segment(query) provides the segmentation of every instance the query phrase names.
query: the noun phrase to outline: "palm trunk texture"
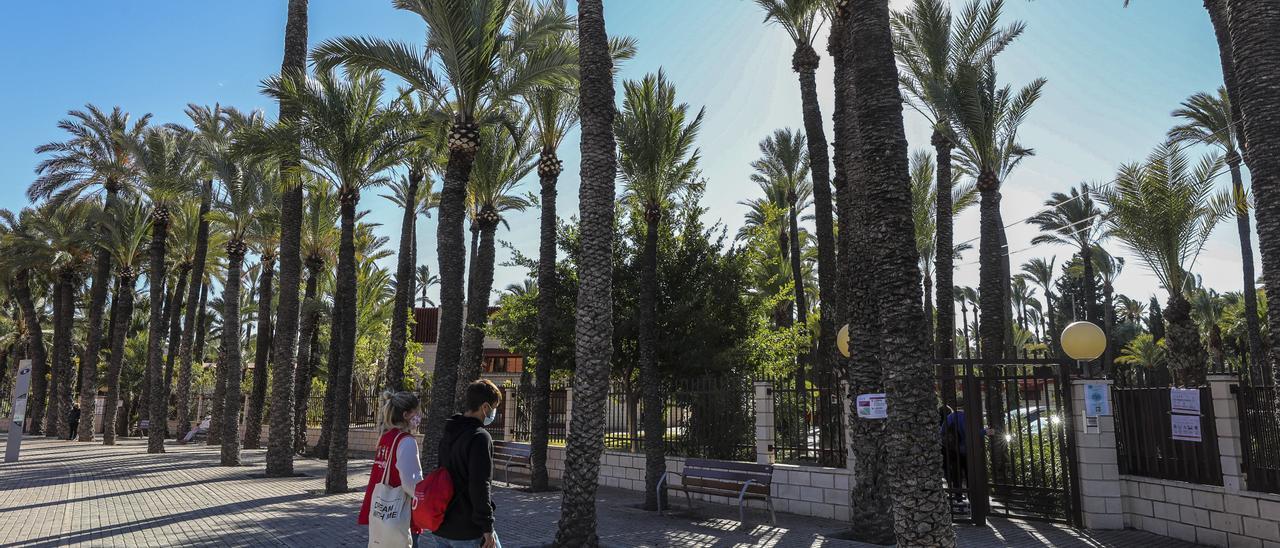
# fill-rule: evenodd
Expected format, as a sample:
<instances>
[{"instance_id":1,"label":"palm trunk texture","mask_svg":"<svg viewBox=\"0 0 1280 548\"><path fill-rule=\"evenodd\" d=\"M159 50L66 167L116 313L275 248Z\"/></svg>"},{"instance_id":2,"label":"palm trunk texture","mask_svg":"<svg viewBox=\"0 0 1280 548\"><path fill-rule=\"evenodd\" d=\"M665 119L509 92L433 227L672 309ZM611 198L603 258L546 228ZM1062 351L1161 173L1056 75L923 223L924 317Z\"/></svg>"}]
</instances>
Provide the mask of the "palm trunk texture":
<instances>
[{"instance_id":1,"label":"palm trunk texture","mask_svg":"<svg viewBox=\"0 0 1280 548\"><path fill-rule=\"evenodd\" d=\"M244 442L244 449L261 449L261 428L268 381L268 361L270 354L273 335L271 304L273 298L272 289L275 257L264 253L260 263L261 269L258 287L258 309L257 318L258 324L254 363L253 382L246 412Z\"/></svg>"},{"instance_id":2,"label":"palm trunk texture","mask_svg":"<svg viewBox=\"0 0 1280 548\"><path fill-rule=\"evenodd\" d=\"M409 176L408 194L403 212L395 281L395 291L392 312L392 319L387 358L387 390L399 391L404 389L406 350L408 331L408 319L412 302L412 282L414 275L413 251L412 247L417 209L417 197L418 187L424 175L421 171L411 170Z\"/></svg>"},{"instance_id":3,"label":"palm trunk texture","mask_svg":"<svg viewBox=\"0 0 1280 548\"><path fill-rule=\"evenodd\" d=\"M480 378L483 355L483 343L487 328L489 295L493 285L495 256L495 234L498 222L497 213L487 206L481 212L482 216L492 213L493 217L480 220L480 236L475 261L470 265L468 295L466 305L466 319L464 331L462 355L456 382L456 408L460 410L465 408L465 391L468 384Z\"/></svg>"},{"instance_id":4,"label":"palm trunk texture","mask_svg":"<svg viewBox=\"0 0 1280 548\"><path fill-rule=\"evenodd\" d=\"M202 186L200 213L201 220L198 226L195 253L191 267L192 274L188 289L187 301L194 304L199 297L199 306L188 306L184 314L183 330L179 346L180 361L178 366L176 435L181 439L190 431L190 409L193 353L193 340L198 334L202 336L202 330L196 328L197 312L203 314L208 289L203 278L207 258L209 234L209 222L205 219L211 207L213 180L206 180ZM203 363L202 356L196 355L200 359Z\"/></svg>"},{"instance_id":5,"label":"palm trunk texture","mask_svg":"<svg viewBox=\"0 0 1280 548\"><path fill-rule=\"evenodd\" d=\"M96 252L93 280L89 291L90 299L86 315L87 323L85 349L81 363L80 392L80 407L83 417L94 417L97 386L97 371L103 339L103 326L104 314L112 277L112 258L109 250L102 248ZM93 442L93 420L81 420L76 437L83 442ZM107 188L104 210L110 212L115 211L117 191L114 183L108 183ZM105 231L104 227L99 229Z\"/></svg>"},{"instance_id":6,"label":"palm trunk texture","mask_svg":"<svg viewBox=\"0 0 1280 548\"><path fill-rule=\"evenodd\" d=\"M299 334L300 343L297 356L298 366L294 380L293 394L294 410L294 430L293 453L300 455L306 452L307 415L311 388L311 380L314 373L311 362L313 358L312 347L316 338L316 330L320 315L320 303L317 298L318 273L323 266L322 260L310 259L307 264L308 273Z\"/></svg>"},{"instance_id":7,"label":"palm trunk texture","mask_svg":"<svg viewBox=\"0 0 1280 548\"><path fill-rule=\"evenodd\" d=\"M659 371L657 353L657 294L659 290L657 276L659 223L662 211L655 205L650 205L645 215L646 228L640 267L640 277L638 350L640 367L640 377L643 394L643 415L645 466L645 510L657 511L660 499L665 507L665 490L661 493L656 492L658 484L666 472L665 460L666 452L664 439L666 431L662 390L662 380Z\"/></svg>"},{"instance_id":8,"label":"palm trunk texture","mask_svg":"<svg viewBox=\"0 0 1280 548\"><path fill-rule=\"evenodd\" d=\"M16 275L11 287L21 310L23 319L27 329L30 353L32 361L31 386L29 402L28 434L37 435L43 432L43 422L48 386L48 365L43 330L30 290L29 282L30 270L19 270Z\"/></svg>"},{"instance_id":9,"label":"palm trunk texture","mask_svg":"<svg viewBox=\"0 0 1280 548\"><path fill-rule=\"evenodd\" d=\"M150 290L150 315L148 327L148 335L146 372L147 384L151 387L149 399L144 400L147 406L144 412L149 418L148 441L148 453L164 453L165 426L167 419L167 396L161 392L163 385L163 352L167 325L164 321L164 310L160 303L164 302L166 273L165 254L169 216L168 211L158 208L153 215L152 232L152 240L150 246L150 265L148 274Z\"/></svg>"},{"instance_id":10,"label":"palm trunk texture","mask_svg":"<svg viewBox=\"0 0 1280 548\"><path fill-rule=\"evenodd\" d=\"M122 368L124 347L130 322L126 319L131 317L133 312L135 279L131 272L121 271L116 273L118 285L112 308L111 337L111 349L109 357L106 381L107 391L104 402L103 425L103 445L115 445L115 430L117 405L120 397L120 377Z\"/></svg>"},{"instance_id":11,"label":"palm trunk texture","mask_svg":"<svg viewBox=\"0 0 1280 548\"><path fill-rule=\"evenodd\" d=\"M222 398L220 438L220 465L225 466L240 466L239 417L241 406L241 370L240 313L241 269L245 253L245 246L243 241L233 241L227 243L227 271L223 295L223 315L222 332L223 358L219 364L220 382L224 383L224 394Z\"/></svg>"},{"instance_id":12,"label":"palm trunk texture","mask_svg":"<svg viewBox=\"0 0 1280 548\"><path fill-rule=\"evenodd\" d=\"M339 250L335 293L338 299L335 315L339 320L336 324L341 335L336 362L330 364L334 389L334 411L330 435L325 489L328 494L345 493L347 489L348 440L350 417L350 401L356 334L356 299L357 281L354 237L356 217L356 208L359 198L358 192L345 189L340 197L341 207L341 240Z\"/></svg>"},{"instance_id":13,"label":"palm trunk texture","mask_svg":"<svg viewBox=\"0 0 1280 548\"><path fill-rule=\"evenodd\" d=\"M554 343L555 309L559 289L556 278L557 242L556 226L557 220L556 208L557 184L561 165L554 150L543 149L539 165L541 189L540 201L541 207L538 276L538 330L535 363L536 367L532 406L531 437L531 488L539 492L549 489L549 475L547 469L547 449L549 440L550 386L553 363L552 351Z\"/></svg>"},{"instance_id":14,"label":"palm trunk texture","mask_svg":"<svg viewBox=\"0 0 1280 548\"><path fill-rule=\"evenodd\" d=\"M835 344L836 325L837 279L837 256L832 211L832 200L828 148L817 91L815 73L819 63L819 56L809 44L797 47L792 60L793 70L799 74L803 120L807 142L813 188L815 228L818 251L819 323L819 335L817 351L814 355L814 369L818 378L826 380L831 370L830 358Z\"/></svg>"}]
</instances>

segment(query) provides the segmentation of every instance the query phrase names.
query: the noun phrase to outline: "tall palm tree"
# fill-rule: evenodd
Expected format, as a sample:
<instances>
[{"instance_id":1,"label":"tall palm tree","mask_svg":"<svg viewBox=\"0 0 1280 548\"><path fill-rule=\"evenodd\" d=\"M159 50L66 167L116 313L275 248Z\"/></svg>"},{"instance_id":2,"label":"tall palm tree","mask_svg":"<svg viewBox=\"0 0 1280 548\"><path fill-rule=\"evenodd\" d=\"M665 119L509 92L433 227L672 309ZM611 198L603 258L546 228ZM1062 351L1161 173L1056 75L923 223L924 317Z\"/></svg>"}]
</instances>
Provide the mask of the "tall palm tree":
<instances>
[{"instance_id":1,"label":"tall palm tree","mask_svg":"<svg viewBox=\"0 0 1280 548\"><path fill-rule=\"evenodd\" d=\"M810 165L815 208L814 215L817 234L820 317L816 371L824 375L830 371L829 363L834 347L835 334L838 329L834 323L838 274L836 264L837 256L832 209L832 199L828 148L818 96L815 75L820 59L813 46L821 25L819 10L824 2L817 0L755 0L765 14L765 19L783 27L795 45L791 66L799 76L804 134L807 138L807 154Z\"/></svg>"},{"instance_id":2,"label":"tall palm tree","mask_svg":"<svg viewBox=\"0 0 1280 548\"><path fill-rule=\"evenodd\" d=\"M438 212L437 252L440 264L441 292L440 324L434 377L423 442L422 459L426 469L434 469L444 420L449 415L461 356L463 319L465 248L463 229L467 184L480 141L480 124L491 119L495 108L530 88L569 76L575 68L570 52L542 47L559 36L573 24L567 17L556 17L554 10L539 12L546 18L508 25L520 2L513 0L394 0L395 7L420 15L429 30L425 53L419 54L411 44L367 37L346 37L326 41L312 52L318 68L325 71L341 63L355 69L388 71L404 79L412 89L438 98L452 120L447 140L449 152ZM507 62L525 57L522 63Z\"/></svg>"},{"instance_id":3,"label":"tall palm tree","mask_svg":"<svg viewBox=\"0 0 1280 548\"><path fill-rule=\"evenodd\" d=\"M293 394L295 435L294 452L302 455L306 449L307 411L310 398L311 380L315 373L314 363L318 358L312 348L318 342L319 324L325 308L319 293L320 278L328 274L328 265L336 263L336 250L340 241L340 234L337 228L340 212L337 196L328 184L317 183L308 185L306 200L307 211L304 220L302 236L302 252L307 270L307 276L299 334L298 367L295 377Z\"/></svg>"},{"instance_id":4,"label":"tall palm tree","mask_svg":"<svg viewBox=\"0 0 1280 548\"><path fill-rule=\"evenodd\" d=\"M949 218L959 214L977 203L977 191L973 184L957 185L954 180L949 186L952 195L949 200L940 201L934 173L935 169L932 155L926 150L913 151L910 161L913 224L917 252L920 256L920 267L923 277L924 296L926 317L933 321L934 317L932 293L936 253L937 217L935 211L939 204L950 204L952 211ZM952 245L952 254L956 255L970 248L969 244ZM943 315L944 301L939 300L937 316ZM932 336L938 331L932 328L928 336ZM954 316L953 305L950 314Z\"/></svg>"},{"instance_id":5,"label":"tall palm tree","mask_svg":"<svg viewBox=\"0 0 1280 548\"><path fill-rule=\"evenodd\" d=\"M1039 286L1044 295L1046 315L1048 322L1048 331L1046 339L1056 340L1058 332L1056 322L1056 315L1053 301L1054 297L1052 287L1054 282L1056 257L1046 258L1033 258L1021 266L1021 271ZM1058 353L1056 345L1050 344L1050 351L1054 354Z\"/></svg>"},{"instance_id":6,"label":"tall palm tree","mask_svg":"<svg viewBox=\"0 0 1280 548\"><path fill-rule=\"evenodd\" d=\"M1009 323L1006 299L1007 281L1011 276L1007 270L1006 237L999 205L1001 184L1018 164L1034 152L1017 141L1018 129L1037 100L1046 81L1041 77L1014 93L1010 86L996 87L996 73L992 62L979 66L962 66L957 68L948 101L948 110L953 117L953 125L960 139L958 150L961 164L976 177L980 197L980 228L979 251L982 332L980 336L984 359L998 359L1006 353L1006 333Z\"/></svg>"},{"instance_id":7,"label":"tall palm tree","mask_svg":"<svg viewBox=\"0 0 1280 548\"><path fill-rule=\"evenodd\" d=\"M1028 219L1026 223L1037 225L1043 233L1032 238L1032 245L1039 245L1045 243L1075 246L1084 266L1083 298L1085 302L1086 321L1098 321L1090 315L1097 298L1094 294L1095 262L1092 257L1094 246L1107 237L1105 214L1094 204L1093 191L1088 183L1081 183L1078 188L1072 188L1069 195L1056 191L1044 203L1045 209Z\"/></svg>"},{"instance_id":8,"label":"tall palm tree","mask_svg":"<svg viewBox=\"0 0 1280 548\"><path fill-rule=\"evenodd\" d=\"M1004 27L998 26L1004 0L975 0L966 4L958 20L954 21L949 5L941 0L915 0L907 10L892 16L895 51L899 66L899 81L911 107L929 120L934 129L931 138L937 160L937 187L940 191L935 216L937 249L947 249L953 246L953 221L956 211L949 202L953 193L948 190L954 182L952 171L952 152L959 138L952 126L955 117L948 109L957 82L957 72L963 68L984 65L1021 34L1026 26L1019 21ZM939 357L951 357L953 350L954 310L946 308L939 310L935 341ZM934 258L935 264L937 302L942 303L949 299L953 281L953 256L938 253Z\"/></svg>"},{"instance_id":9,"label":"tall palm tree","mask_svg":"<svg viewBox=\"0 0 1280 548\"><path fill-rule=\"evenodd\" d=\"M301 161L297 140L293 140L294 149L280 156L280 170L285 184L279 194L279 293L277 307L277 322L272 339L272 378L271 401L289 402L294 390L293 377L297 362L300 307L299 294L302 273L301 238L303 207L303 183L296 177ZM308 0L289 0L284 35L281 74L303 75L306 71L308 35ZM269 477L290 477L293 472L292 406L276 405L272 409L265 474ZM300 115L295 105L279 100L279 120L296 120Z\"/></svg>"},{"instance_id":10,"label":"tall palm tree","mask_svg":"<svg viewBox=\"0 0 1280 548\"><path fill-rule=\"evenodd\" d=\"M259 268L257 284L257 334L253 366L253 380L245 415L245 432L242 445L246 449L258 449L261 445L261 430L263 410L266 400L269 360L274 337L272 312L275 266L280 243L281 216L277 189L270 185L264 185L260 197L260 204L254 215L255 219L252 230L248 235L250 246L259 254ZM292 393L292 379L284 378L275 382L287 383Z\"/></svg>"},{"instance_id":11,"label":"tall palm tree","mask_svg":"<svg viewBox=\"0 0 1280 548\"><path fill-rule=\"evenodd\" d=\"M90 103L83 111L70 111L69 118L60 122L59 126L71 135L66 141L49 143L36 148L36 154L50 154L35 168L39 179L27 190L31 200L54 198L60 200L72 199L100 187L105 195L105 211L112 211L121 190L128 190L134 179L127 143L139 138L150 117L149 113L131 124L129 115L116 106L109 115ZM103 247L97 251L86 319L88 324L81 370L81 386L94 386L102 340L103 317L112 275L110 255ZM93 391L81 391L80 408L87 414L92 410L95 400ZM79 425L78 440L93 441L92 421L86 420ZM105 219L98 233L105 233Z\"/></svg>"},{"instance_id":12,"label":"tall palm tree","mask_svg":"<svg viewBox=\"0 0 1280 548\"><path fill-rule=\"evenodd\" d=\"M1185 121L1169 131L1169 140L1174 143L1197 143L1211 146L1220 150L1231 175L1232 192L1235 199L1235 215L1242 260L1243 292L1251 369L1250 373L1254 379L1261 381L1265 375L1267 361L1260 328L1255 287L1257 278L1253 262L1248 193L1243 184L1240 168L1243 160L1240 151L1240 125L1232 118L1237 112L1228 97L1227 88L1220 87L1216 95L1201 92L1191 95L1172 115Z\"/></svg>"},{"instance_id":13,"label":"tall palm tree","mask_svg":"<svg viewBox=\"0 0 1280 548\"><path fill-rule=\"evenodd\" d=\"M1202 386L1205 378L1206 355L1197 329L1191 318L1186 292L1190 269L1218 221L1234 207L1233 197L1228 193L1214 193L1213 178L1222 161L1216 157L1206 157L1193 168L1182 154L1169 144L1157 148L1145 162L1121 166L1114 185L1103 193L1102 200L1109 207L1108 224L1113 234L1146 264L1169 294L1164 313L1171 369L1182 386Z\"/></svg>"},{"instance_id":14,"label":"tall palm tree","mask_svg":"<svg viewBox=\"0 0 1280 548\"><path fill-rule=\"evenodd\" d=\"M116 271L116 292L112 300L111 343L105 383L107 390L104 401L103 426L103 445L114 445L117 404L121 394L120 383L126 340L130 323L127 319L133 316L136 278L139 274L144 249L152 218L150 207L142 202L136 202L131 205L117 201L111 223L107 228L105 244L112 257L112 262Z\"/></svg>"},{"instance_id":15,"label":"tall palm tree","mask_svg":"<svg viewBox=\"0 0 1280 548\"><path fill-rule=\"evenodd\" d=\"M890 408L897 410L885 422L888 460L885 464L888 482L894 485L893 516L895 538L900 545L954 546L955 537L937 469L942 465L937 446L937 419L932 350L918 332L925 321L920 304L920 276L913 235L908 157L887 1L853 0L838 7L837 18L844 20L842 46L859 55L852 57L848 81L841 82L836 94L848 94L860 152L856 160L865 195L863 225L869 237L870 277L866 286L878 309L880 356Z\"/></svg>"},{"instance_id":16,"label":"tall palm tree","mask_svg":"<svg viewBox=\"0 0 1280 548\"><path fill-rule=\"evenodd\" d=\"M1192 318L1201 328L1206 335L1201 339L1205 342L1213 367L1213 371L1225 371L1225 351L1223 345L1223 334L1219 323L1224 312L1224 302L1216 291L1202 286L1197 279L1194 287L1188 291Z\"/></svg>"},{"instance_id":17,"label":"tall palm tree","mask_svg":"<svg viewBox=\"0 0 1280 548\"><path fill-rule=\"evenodd\" d=\"M1124 322L1134 324L1140 324L1146 317L1146 304L1139 300L1133 299L1123 295L1118 295L1117 300L1119 305L1118 309L1121 318Z\"/></svg>"},{"instance_id":18,"label":"tall palm tree","mask_svg":"<svg viewBox=\"0 0 1280 548\"><path fill-rule=\"evenodd\" d=\"M642 80L624 82L624 99L622 111L614 123L619 152L619 172L624 182L626 195L634 211L639 212L645 223L645 237L640 262L639 330L638 345L644 409L662 410L661 380L657 360L657 273L659 225L665 212L671 208L674 200L693 185L700 154L693 146L704 117L704 108L691 117L688 104L677 103L675 86L668 81L662 70L655 74L648 74ZM654 492L665 471L665 426L662 412L647 412L644 416L646 467L645 510L657 510L660 495Z\"/></svg>"},{"instance_id":19,"label":"tall palm tree","mask_svg":"<svg viewBox=\"0 0 1280 548\"><path fill-rule=\"evenodd\" d=\"M202 182L200 194L183 201L175 211L175 219L171 225L171 242L168 248L171 263L177 271L177 280L172 291L166 317L169 330L164 375L164 394L167 399L172 392L174 368L180 349L182 329L182 320L186 311L194 310L199 293L193 298L188 294L191 286L200 284L203 271L194 271L194 258L198 250L204 211L202 211L204 187Z\"/></svg>"},{"instance_id":20,"label":"tall palm tree","mask_svg":"<svg viewBox=\"0 0 1280 548\"><path fill-rule=\"evenodd\" d=\"M420 294L418 299L420 307L435 306L435 303L429 298L428 293L431 287L439 284L439 277L431 272L429 265L423 264L417 267L416 272L416 284Z\"/></svg>"},{"instance_id":21,"label":"tall palm tree","mask_svg":"<svg viewBox=\"0 0 1280 548\"><path fill-rule=\"evenodd\" d=\"M488 308L493 283L495 252L495 235L498 225L504 223L501 214L508 211L522 211L531 205L526 198L513 194L521 180L535 168L538 145L522 127L514 127L509 130L484 130L469 184L469 190L480 232L476 255L469 272L466 319L461 362L459 366L456 399L458 409L465 407L465 386L480 377L483 346L488 319Z\"/></svg>"},{"instance_id":22,"label":"tall palm tree","mask_svg":"<svg viewBox=\"0 0 1280 548\"><path fill-rule=\"evenodd\" d=\"M151 387L150 399L146 403L150 424L157 425L148 430L148 453L163 453L167 418L167 396L160 393L163 381L163 347L166 331L162 303L165 295L167 231L171 216L180 200L193 192L197 158L192 134L168 128L154 128L146 131L140 141L131 144L138 171L143 184L143 192L151 202L152 213L150 252L150 264L148 271L151 304L147 353L146 384Z\"/></svg>"},{"instance_id":23,"label":"tall palm tree","mask_svg":"<svg viewBox=\"0 0 1280 548\"><path fill-rule=\"evenodd\" d=\"M1094 244L1092 254L1095 269L1098 273L1103 283L1103 311L1105 315L1103 319L1104 328L1108 341L1103 358L1104 371L1109 373L1113 370L1114 362L1113 344L1115 315L1114 294L1114 283L1123 270L1125 263L1125 258L1111 255L1100 244Z\"/></svg>"},{"instance_id":24,"label":"tall palm tree","mask_svg":"<svg viewBox=\"0 0 1280 548\"><path fill-rule=\"evenodd\" d=\"M596 497L604 424L613 336L612 287L614 216L614 183L617 165L614 131L615 114L613 69L601 0L581 0L577 3L580 76L578 101L581 124L581 187L579 192L581 247L578 266L580 280L575 328L575 406L566 447L561 513L554 544L563 546L590 546L599 543L596 531Z\"/></svg>"}]
</instances>

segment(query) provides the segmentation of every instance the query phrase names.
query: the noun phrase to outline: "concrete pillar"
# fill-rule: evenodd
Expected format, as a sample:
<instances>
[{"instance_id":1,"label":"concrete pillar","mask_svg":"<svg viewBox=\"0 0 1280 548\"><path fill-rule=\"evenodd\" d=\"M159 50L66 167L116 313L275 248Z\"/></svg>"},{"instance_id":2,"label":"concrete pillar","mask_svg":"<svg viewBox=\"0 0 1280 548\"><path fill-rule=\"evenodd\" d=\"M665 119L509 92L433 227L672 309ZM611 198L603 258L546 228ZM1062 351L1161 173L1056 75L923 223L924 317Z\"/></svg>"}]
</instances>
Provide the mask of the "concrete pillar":
<instances>
[{"instance_id":1,"label":"concrete pillar","mask_svg":"<svg viewBox=\"0 0 1280 548\"><path fill-rule=\"evenodd\" d=\"M1238 376L1227 374L1208 375L1208 380L1211 392L1224 489L1229 492L1237 492L1246 488L1245 479L1242 475L1241 460L1242 454L1238 413L1237 395L1232 392L1231 386L1239 383Z\"/></svg>"},{"instance_id":2,"label":"concrete pillar","mask_svg":"<svg viewBox=\"0 0 1280 548\"><path fill-rule=\"evenodd\" d=\"M570 386L565 388L565 438L567 441L572 422L573 396L574 391L572 386Z\"/></svg>"},{"instance_id":3,"label":"concrete pillar","mask_svg":"<svg viewBox=\"0 0 1280 548\"><path fill-rule=\"evenodd\" d=\"M840 426L842 429L842 439L845 439L846 463L846 468L853 471L853 464L855 459L848 439L849 433L849 425L853 419L853 404L849 390L849 385L847 381L841 379L839 396L841 401L842 411Z\"/></svg>"},{"instance_id":4,"label":"concrete pillar","mask_svg":"<svg viewBox=\"0 0 1280 548\"><path fill-rule=\"evenodd\" d=\"M756 440L756 461L760 464L773 464L775 455L774 448L775 434L773 384L769 382L753 382L754 390L755 424Z\"/></svg>"},{"instance_id":5,"label":"concrete pillar","mask_svg":"<svg viewBox=\"0 0 1280 548\"><path fill-rule=\"evenodd\" d=\"M515 394L515 389L507 391L508 397L503 399L504 411L503 423L504 441L515 441L515 431L517 423L517 406Z\"/></svg>"},{"instance_id":6,"label":"concrete pillar","mask_svg":"<svg viewBox=\"0 0 1280 548\"><path fill-rule=\"evenodd\" d=\"M1090 529L1124 529L1124 518L1121 497L1122 491L1118 468L1114 416L1097 416L1098 428L1087 432L1084 413L1085 405L1084 384L1105 384L1109 399L1112 381L1099 379L1077 379L1072 381L1073 408L1077 415L1070 419L1076 441L1077 469L1081 510L1084 527Z\"/></svg>"}]
</instances>

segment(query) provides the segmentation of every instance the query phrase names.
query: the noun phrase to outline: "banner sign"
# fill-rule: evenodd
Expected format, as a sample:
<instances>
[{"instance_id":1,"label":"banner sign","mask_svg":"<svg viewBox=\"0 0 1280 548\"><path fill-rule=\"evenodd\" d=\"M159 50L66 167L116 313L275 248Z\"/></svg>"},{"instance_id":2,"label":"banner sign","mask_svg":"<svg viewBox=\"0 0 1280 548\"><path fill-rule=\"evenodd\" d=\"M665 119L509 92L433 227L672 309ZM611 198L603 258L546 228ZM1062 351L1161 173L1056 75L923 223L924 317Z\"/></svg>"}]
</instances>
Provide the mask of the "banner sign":
<instances>
[{"instance_id":1,"label":"banner sign","mask_svg":"<svg viewBox=\"0 0 1280 548\"><path fill-rule=\"evenodd\" d=\"M877 394L862 394L858 395L856 403L857 413L858 417L864 419L885 419L887 416L887 402L885 393L879 393Z\"/></svg>"},{"instance_id":2,"label":"banner sign","mask_svg":"<svg viewBox=\"0 0 1280 548\"><path fill-rule=\"evenodd\" d=\"M19 455L20 447L25 427L29 387L31 379L32 360L22 360L19 365L18 373L13 394L13 412L7 437L5 462L17 462Z\"/></svg>"}]
</instances>

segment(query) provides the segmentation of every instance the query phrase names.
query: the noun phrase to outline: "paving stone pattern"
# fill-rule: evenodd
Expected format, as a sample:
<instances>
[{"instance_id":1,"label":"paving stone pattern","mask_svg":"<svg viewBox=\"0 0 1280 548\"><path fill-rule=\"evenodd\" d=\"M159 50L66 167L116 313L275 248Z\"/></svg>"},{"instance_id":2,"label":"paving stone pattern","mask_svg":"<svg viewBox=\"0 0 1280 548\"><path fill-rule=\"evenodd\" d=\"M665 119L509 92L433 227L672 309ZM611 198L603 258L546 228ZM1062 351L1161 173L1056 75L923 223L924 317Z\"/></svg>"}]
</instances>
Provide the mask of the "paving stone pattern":
<instances>
[{"instance_id":1,"label":"paving stone pattern","mask_svg":"<svg viewBox=\"0 0 1280 548\"><path fill-rule=\"evenodd\" d=\"M305 477L263 478L263 451L245 451L246 466L231 468L217 466L218 450L201 445L180 446L169 443L166 454L146 455L145 440L127 439L113 446L27 437L19 464L0 464L0 546L31 547L76 546L296 546L300 547L363 546L367 542L364 528L354 524L362 493L323 496L324 461L299 460L296 467ZM637 492L602 487L598 499L600 540L607 546L822 547L867 546L824 536L841 531L841 522L779 513L777 526L769 526L766 512L752 511L741 524L733 507L698 503L692 513L679 506L674 514L660 516L634 508L641 498ZM958 528L961 546L1110 546L1173 547L1192 546L1139 531L1082 532L1046 524L996 520L990 529ZM515 489L497 488L498 533L507 548L548 545L554 537L559 503L558 493L531 494ZM358 459L351 462L351 486L366 484L370 462Z\"/></svg>"}]
</instances>

